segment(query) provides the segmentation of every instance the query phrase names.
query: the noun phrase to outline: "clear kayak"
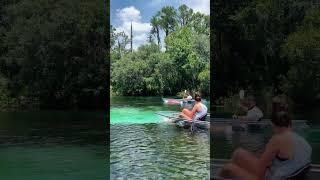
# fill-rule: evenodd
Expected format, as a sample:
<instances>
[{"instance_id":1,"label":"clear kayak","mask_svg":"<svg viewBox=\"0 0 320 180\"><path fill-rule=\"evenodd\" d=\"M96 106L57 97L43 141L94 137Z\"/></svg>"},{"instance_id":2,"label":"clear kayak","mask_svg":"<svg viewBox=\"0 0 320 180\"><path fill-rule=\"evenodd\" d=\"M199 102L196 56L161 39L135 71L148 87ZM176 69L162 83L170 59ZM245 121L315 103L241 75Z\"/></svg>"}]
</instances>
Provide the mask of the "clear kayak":
<instances>
[{"instance_id":1,"label":"clear kayak","mask_svg":"<svg viewBox=\"0 0 320 180\"><path fill-rule=\"evenodd\" d=\"M192 109L193 105L194 107L195 101L194 99L189 100L183 99L164 98L162 98L164 104L167 105L179 105L183 108ZM207 106L209 105L207 101L204 99L202 99L202 102Z\"/></svg>"},{"instance_id":2,"label":"clear kayak","mask_svg":"<svg viewBox=\"0 0 320 180\"><path fill-rule=\"evenodd\" d=\"M175 123L178 127L188 128L193 124L197 127L201 128L202 129L210 129L210 124L212 125L211 129L213 132L228 131L234 131L261 130L267 128L271 126L271 122L270 119L262 119L261 121L255 122L251 122L241 123L239 120L230 118L216 118L210 117L210 113L208 113L206 118L205 121L202 121L196 120L192 122L188 120L178 117L178 116L180 112L174 111L159 111L155 114L165 117L167 122ZM306 120L293 120L292 122L294 127L304 128L308 128L309 126Z\"/></svg>"},{"instance_id":3,"label":"clear kayak","mask_svg":"<svg viewBox=\"0 0 320 180\"><path fill-rule=\"evenodd\" d=\"M171 105L183 105L185 103L190 103L190 104L194 103L194 100L177 99L168 98L162 98L164 104Z\"/></svg>"},{"instance_id":4,"label":"clear kayak","mask_svg":"<svg viewBox=\"0 0 320 180\"><path fill-rule=\"evenodd\" d=\"M200 129L204 129L206 130L210 129L210 115L209 113L204 121L197 120L191 121L190 121L186 119L179 117L178 116L180 112L172 111L158 111L160 112L156 112L156 114L164 117L168 119L166 121L171 123L175 123L177 127L183 128L187 129L191 127L195 127Z\"/></svg>"}]
</instances>

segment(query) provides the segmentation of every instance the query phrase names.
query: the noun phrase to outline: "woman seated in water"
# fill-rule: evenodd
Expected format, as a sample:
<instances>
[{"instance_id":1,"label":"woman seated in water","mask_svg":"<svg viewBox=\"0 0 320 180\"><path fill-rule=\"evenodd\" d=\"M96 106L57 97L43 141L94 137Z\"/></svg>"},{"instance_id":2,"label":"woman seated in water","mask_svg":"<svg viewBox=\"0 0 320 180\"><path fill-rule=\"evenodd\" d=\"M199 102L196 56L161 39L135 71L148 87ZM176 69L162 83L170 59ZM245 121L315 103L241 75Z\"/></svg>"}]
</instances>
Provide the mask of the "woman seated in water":
<instances>
[{"instance_id":1,"label":"woman seated in water","mask_svg":"<svg viewBox=\"0 0 320 180\"><path fill-rule=\"evenodd\" d=\"M233 154L231 163L224 166L219 172L218 176L247 180L277 180L284 179L311 162L311 157L312 149L305 139L294 133L291 129L291 120L287 111L282 111L278 112L275 112L272 118L272 123L273 135L267 145L263 154L259 157L243 149L237 149Z\"/></svg>"},{"instance_id":2,"label":"woman seated in water","mask_svg":"<svg viewBox=\"0 0 320 180\"><path fill-rule=\"evenodd\" d=\"M201 97L199 95L195 95L195 104L192 110L191 111L187 109L183 109L179 116L190 121L192 121L193 117L195 116L196 119L199 119L203 117L207 114L207 108L201 101Z\"/></svg>"}]
</instances>

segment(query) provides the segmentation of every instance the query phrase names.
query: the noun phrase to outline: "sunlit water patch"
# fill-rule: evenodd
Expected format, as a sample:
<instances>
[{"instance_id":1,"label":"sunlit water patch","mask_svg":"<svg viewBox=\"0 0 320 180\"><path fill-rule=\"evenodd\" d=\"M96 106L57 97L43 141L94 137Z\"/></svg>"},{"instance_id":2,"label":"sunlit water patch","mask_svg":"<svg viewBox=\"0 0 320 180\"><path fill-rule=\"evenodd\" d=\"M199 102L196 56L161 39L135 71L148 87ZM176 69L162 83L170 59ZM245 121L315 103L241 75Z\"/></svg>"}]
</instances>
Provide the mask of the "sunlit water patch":
<instances>
[{"instance_id":1,"label":"sunlit water patch","mask_svg":"<svg viewBox=\"0 0 320 180\"><path fill-rule=\"evenodd\" d=\"M157 123L161 122L161 118L162 119L159 115L155 114L155 111L143 109L144 108L128 107L114 107L116 108L111 108L110 115L110 124L140 124L153 123Z\"/></svg>"}]
</instances>

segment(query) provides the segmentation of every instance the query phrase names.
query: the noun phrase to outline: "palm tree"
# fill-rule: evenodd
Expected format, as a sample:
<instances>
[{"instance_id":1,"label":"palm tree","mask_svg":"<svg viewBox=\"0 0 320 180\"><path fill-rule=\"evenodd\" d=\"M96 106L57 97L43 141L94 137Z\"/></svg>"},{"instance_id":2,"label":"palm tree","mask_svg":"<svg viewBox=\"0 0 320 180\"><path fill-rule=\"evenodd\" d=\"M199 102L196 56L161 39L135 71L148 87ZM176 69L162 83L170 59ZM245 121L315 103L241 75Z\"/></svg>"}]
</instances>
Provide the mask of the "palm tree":
<instances>
[{"instance_id":1,"label":"palm tree","mask_svg":"<svg viewBox=\"0 0 320 180\"><path fill-rule=\"evenodd\" d=\"M150 34L155 36L157 39L158 46L160 47L160 24L159 13L156 14L156 15L152 17L150 22L151 22L152 29L151 30Z\"/></svg>"}]
</instances>

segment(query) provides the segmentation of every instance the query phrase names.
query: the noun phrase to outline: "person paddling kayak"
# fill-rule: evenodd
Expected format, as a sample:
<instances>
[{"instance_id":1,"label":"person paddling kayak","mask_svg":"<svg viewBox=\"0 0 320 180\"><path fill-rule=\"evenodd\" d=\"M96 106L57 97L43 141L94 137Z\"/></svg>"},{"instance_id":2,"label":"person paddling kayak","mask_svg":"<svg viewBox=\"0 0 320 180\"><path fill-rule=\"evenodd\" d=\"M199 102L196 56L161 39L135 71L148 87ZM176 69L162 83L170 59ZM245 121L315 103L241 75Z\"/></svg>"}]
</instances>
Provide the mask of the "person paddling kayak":
<instances>
[{"instance_id":1,"label":"person paddling kayak","mask_svg":"<svg viewBox=\"0 0 320 180\"><path fill-rule=\"evenodd\" d=\"M246 104L245 106L241 105L239 106L243 109L248 113L244 116L240 116L234 115L233 117L234 119L238 119L242 121L256 121L256 122L261 120L263 116L263 114L261 110L256 106L256 102L254 96L248 96L247 99Z\"/></svg>"},{"instance_id":2,"label":"person paddling kayak","mask_svg":"<svg viewBox=\"0 0 320 180\"><path fill-rule=\"evenodd\" d=\"M311 162L312 149L308 142L303 138L292 131L291 126L292 122L287 111L281 111L276 113L275 111L271 121L272 125L273 135L269 141L262 155L258 157L252 153L240 148L236 150L233 154L231 163L227 164L219 171L218 175L226 178L252 180L275 180L286 179L293 174L309 165Z\"/></svg>"},{"instance_id":3,"label":"person paddling kayak","mask_svg":"<svg viewBox=\"0 0 320 180\"><path fill-rule=\"evenodd\" d=\"M192 100L192 96L188 93L186 97L184 99L185 101L189 101Z\"/></svg>"},{"instance_id":4,"label":"person paddling kayak","mask_svg":"<svg viewBox=\"0 0 320 180\"><path fill-rule=\"evenodd\" d=\"M206 116L207 114L207 110L208 110L206 106L201 102L201 97L199 95L195 95L195 104L192 110L191 111L187 109L183 109L179 116L192 122L193 118L197 119L197 120L202 118Z\"/></svg>"}]
</instances>

